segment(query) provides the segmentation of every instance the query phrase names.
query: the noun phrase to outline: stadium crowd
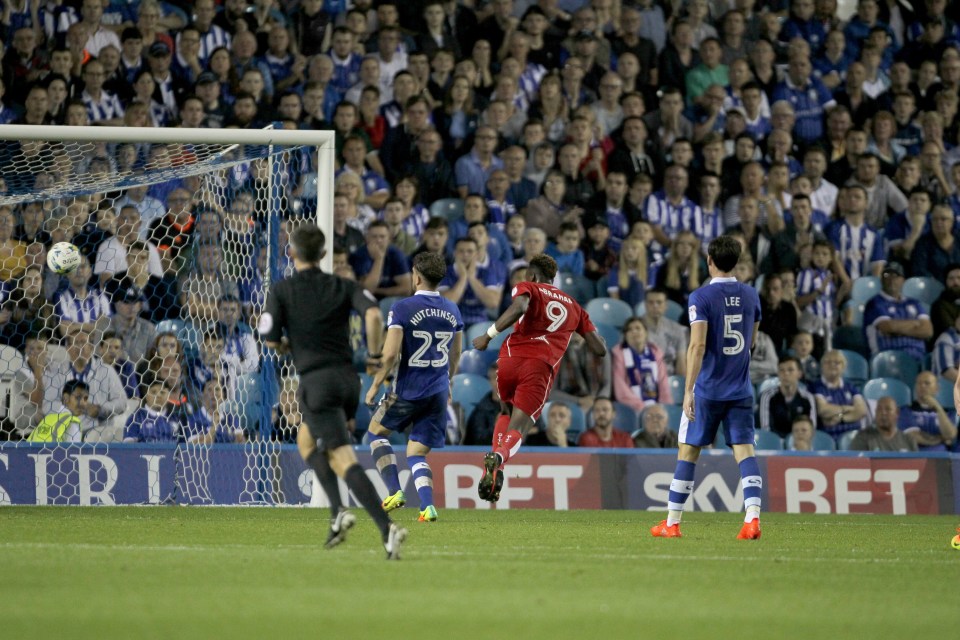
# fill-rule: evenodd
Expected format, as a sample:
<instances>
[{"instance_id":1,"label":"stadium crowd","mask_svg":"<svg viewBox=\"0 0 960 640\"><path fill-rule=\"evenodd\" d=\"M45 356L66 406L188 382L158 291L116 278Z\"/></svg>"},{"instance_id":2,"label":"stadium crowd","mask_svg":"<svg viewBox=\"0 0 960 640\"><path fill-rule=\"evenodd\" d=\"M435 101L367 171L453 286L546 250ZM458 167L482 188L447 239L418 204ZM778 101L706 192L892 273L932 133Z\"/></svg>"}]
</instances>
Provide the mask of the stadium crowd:
<instances>
[{"instance_id":1,"label":"stadium crowd","mask_svg":"<svg viewBox=\"0 0 960 640\"><path fill-rule=\"evenodd\" d=\"M960 3L932 0L860 0L850 20L839 20L836 0L425 0L401 3L394 0L168 0L3 0L0 124L258 128L277 121L287 128L335 130L334 263L337 275L354 278L384 301L411 293L410 257L421 251L442 251L450 264L442 294L458 303L472 337L506 306L530 256L546 251L561 265L556 284L585 304L613 350L600 362L574 343L560 366L548 408L528 444L674 447L685 369L687 296L708 279L703 253L711 238L730 233L744 244L737 277L761 290L764 316L753 357L761 447L953 450L957 445L952 389L960 368L960 25ZM0 207L0 338L23 357L13 380L8 418L10 438L238 441L258 436L229 408L261 365L255 316L263 301L264 166L255 160L231 183L221 204L189 178L75 199L68 206L44 201ZM74 164L52 143L11 145L2 159L3 191L26 181L35 191L83 173L120 173L173 164L184 149L175 145L112 144ZM466 353L455 385L449 442L488 445L496 413L495 354ZM292 179L285 206L291 220L315 213L316 177L307 160ZM45 249L56 240L72 240L89 260L63 280L45 269ZM289 439L299 421L294 398L296 379L281 379L272 437ZM354 343L362 353L363 335L357 321ZM60 358L46 357L62 342Z\"/></svg>"}]
</instances>

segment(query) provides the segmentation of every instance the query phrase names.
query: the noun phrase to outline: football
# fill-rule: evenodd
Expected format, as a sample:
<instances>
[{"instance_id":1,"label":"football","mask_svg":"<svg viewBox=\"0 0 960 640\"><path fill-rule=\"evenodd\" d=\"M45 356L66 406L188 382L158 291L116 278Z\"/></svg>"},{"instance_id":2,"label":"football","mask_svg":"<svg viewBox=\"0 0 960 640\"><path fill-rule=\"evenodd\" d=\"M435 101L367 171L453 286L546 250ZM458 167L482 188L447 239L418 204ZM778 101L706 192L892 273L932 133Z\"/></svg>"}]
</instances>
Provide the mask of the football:
<instances>
[{"instance_id":1,"label":"football","mask_svg":"<svg viewBox=\"0 0 960 640\"><path fill-rule=\"evenodd\" d=\"M49 251L47 255L47 265L53 272L62 275L73 272L81 263L82 257L78 248L74 245L68 242L58 242Z\"/></svg>"}]
</instances>

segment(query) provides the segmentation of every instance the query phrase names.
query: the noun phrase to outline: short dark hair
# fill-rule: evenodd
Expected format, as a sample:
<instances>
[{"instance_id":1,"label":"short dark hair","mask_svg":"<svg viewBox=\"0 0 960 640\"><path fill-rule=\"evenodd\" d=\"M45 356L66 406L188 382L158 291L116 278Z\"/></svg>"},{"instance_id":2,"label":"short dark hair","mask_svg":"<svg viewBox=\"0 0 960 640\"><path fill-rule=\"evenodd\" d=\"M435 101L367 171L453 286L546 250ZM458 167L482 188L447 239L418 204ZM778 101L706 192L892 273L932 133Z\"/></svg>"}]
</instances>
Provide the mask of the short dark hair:
<instances>
[{"instance_id":1,"label":"short dark hair","mask_svg":"<svg viewBox=\"0 0 960 640\"><path fill-rule=\"evenodd\" d=\"M569 231L573 231L579 233L579 227L578 223L571 221L567 221L561 223L559 227L558 236L564 233Z\"/></svg>"},{"instance_id":2,"label":"short dark hair","mask_svg":"<svg viewBox=\"0 0 960 640\"><path fill-rule=\"evenodd\" d=\"M540 275L544 277L546 282L552 282L556 275L558 268L556 261L548 255L544 254L536 254L529 262L529 268L535 269Z\"/></svg>"},{"instance_id":3,"label":"short dark hair","mask_svg":"<svg viewBox=\"0 0 960 640\"><path fill-rule=\"evenodd\" d=\"M799 359L794 356L790 355L782 356L778 362L778 366L787 363L791 362L795 363L800 370L803 371L802 365Z\"/></svg>"},{"instance_id":4,"label":"short dark hair","mask_svg":"<svg viewBox=\"0 0 960 640\"><path fill-rule=\"evenodd\" d=\"M808 414L801 413L797 415L792 419L791 425L800 422L806 422L813 425L812 419Z\"/></svg>"},{"instance_id":5,"label":"short dark hair","mask_svg":"<svg viewBox=\"0 0 960 640\"><path fill-rule=\"evenodd\" d=\"M449 224L446 218L438 216L434 216L429 219L425 228L425 230L445 229L449 229Z\"/></svg>"},{"instance_id":6,"label":"short dark hair","mask_svg":"<svg viewBox=\"0 0 960 640\"><path fill-rule=\"evenodd\" d=\"M325 236L322 230L318 226L311 224L299 226L290 237L290 241L294 247L298 258L303 261L309 263L316 263L320 261L325 245Z\"/></svg>"},{"instance_id":7,"label":"short dark hair","mask_svg":"<svg viewBox=\"0 0 960 640\"><path fill-rule=\"evenodd\" d=\"M708 249L708 255L713 261L715 266L722 272L730 272L735 268L739 260L742 248L740 242L734 238L728 235L724 235L717 238L710 242Z\"/></svg>"},{"instance_id":8,"label":"short dark hair","mask_svg":"<svg viewBox=\"0 0 960 640\"><path fill-rule=\"evenodd\" d=\"M89 392L89 386L85 382L73 379L75 380L69 380L62 386L62 395L71 395L78 390Z\"/></svg>"},{"instance_id":9,"label":"short dark hair","mask_svg":"<svg viewBox=\"0 0 960 640\"><path fill-rule=\"evenodd\" d=\"M421 276L427 280L431 287L436 287L446 275L447 267L445 259L443 255L437 252L424 251L413 258L413 267Z\"/></svg>"}]
</instances>

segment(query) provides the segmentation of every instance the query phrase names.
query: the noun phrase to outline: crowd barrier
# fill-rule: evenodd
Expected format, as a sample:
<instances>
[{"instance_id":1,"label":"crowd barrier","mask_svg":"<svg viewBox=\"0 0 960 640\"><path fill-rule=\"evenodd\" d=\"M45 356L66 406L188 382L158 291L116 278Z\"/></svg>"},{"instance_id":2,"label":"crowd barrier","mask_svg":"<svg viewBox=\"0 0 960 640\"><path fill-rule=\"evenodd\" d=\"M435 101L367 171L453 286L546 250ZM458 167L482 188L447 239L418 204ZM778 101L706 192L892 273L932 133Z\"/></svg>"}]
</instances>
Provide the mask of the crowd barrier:
<instances>
[{"instance_id":1,"label":"crowd barrier","mask_svg":"<svg viewBox=\"0 0 960 640\"><path fill-rule=\"evenodd\" d=\"M21 443L0 444L0 505L111 505L190 504L239 505L273 504L324 506L326 501L293 445L277 446L267 459L245 446L187 447L172 445L106 445L86 444L53 447ZM452 447L430 454L436 504L440 509L497 508L664 510L675 463L675 451L573 449L526 448L507 468L501 498L495 507L477 498L476 485L483 471L481 447ZM764 509L772 512L809 513L960 514L960 454L918 454L762 452L758 457L764 480ZM705 451L698 464L696 484L690 503L693 510L737 512L743 508L738 466L729 451ZM386 492L369 454L363 449L357 451L361 462L382 494ZM397 451L401 483L410 497L416 494L402 452ZM270 473L250 473L257 468L268 468ZM344 499L348 492L341 482Z\"/></svg>"}]
</instances>

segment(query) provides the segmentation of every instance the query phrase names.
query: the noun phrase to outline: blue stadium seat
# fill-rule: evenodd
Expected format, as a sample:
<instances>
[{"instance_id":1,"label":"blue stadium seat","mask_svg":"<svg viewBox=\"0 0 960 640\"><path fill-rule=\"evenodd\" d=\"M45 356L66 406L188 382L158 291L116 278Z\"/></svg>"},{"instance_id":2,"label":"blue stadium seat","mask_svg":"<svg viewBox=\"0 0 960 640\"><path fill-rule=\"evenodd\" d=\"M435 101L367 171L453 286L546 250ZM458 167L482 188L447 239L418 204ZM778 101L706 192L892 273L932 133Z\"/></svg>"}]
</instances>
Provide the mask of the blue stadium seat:
<instances>
[{"instance_id":1,"label":"blue stadium seat","mask_svg":"<svg viewBox=\"0 0 960 640\"><path fill-rule=\"evenodd\" d=\"M379 306L381 313L383 317L384 323L386 323L390 309L395 302L402 299L400 296L391 296L383 299L379 302Z\"/></svg>"},{"instance_id":2,"label":"blue stadium seat","mask_svg":"<svg viewBox=\"0 0 960 640\"><path fill-rule=\"evenodd\" d=\"M833 451L837 449L836 442L832 436L822 431L815 431L813 439L813 451Z\"/></svg>"},{"instance_id":3,"label":"blue stadium seat","mask_svg":"<svg viewBox=\"0 0 960 640\"><path fill-rule=\"evenodd\" d=\"M911 405L911 391L910 387L900 380L893 378L876 378L867 382L863 388L863 395L866 400L871 401L876 401L884 397L892 397L900 408Z\"/></svg>"},{"instance_id":4,"label":"blue stadium seat","mask_svg":"<svg viewBox=\"0 0 960 640\"><path fill-rule=\"evenodd\" d=\"M862 328L864 319L865 303L861 303L853 300L848 300L843 306L843 311L842 316L845 326L858 328Z\"/></svg>"},{"instance_id":5,"label":"blue stadium seat","mask_svg":"<svg viewBox=\"0 0 960 640\"><path fill-rule=\"evenodd\" d=\"M845 356L847 363L846 370L843 377L853 383L860 389L871 376L867 360L857 352L844 349L837 349Z\"/></svg>"},{"instance_id":6,"label":"blue stadium seat","mask_svg":"<svg viewBox=\"0 0 960 640\"><path fill-rule=\"evenodd\" d=\"M864 357L869 356L869 347L866 341L864 333L860 326L843 326L836 329L833 335L833 346L834 348L857 353Z\"/></svg>"},{"instance_id":7,"label":"blue stadium seat","mask_svg":"<svg viewBox=\"0 0 960 640\"><path fill-rule=\"evenodd\" d=\"M945 410L954 409L955 407L955 402L953 393L954 385L950 380L940 377L938 381L939 386L937 396L937 400Z\"/></svg>"},{"instance_id":8,"label":"blue stadium seat","mask_svg":"<svg viewBox=\"0 0 960 640\"><path fill-rule=\"evenodd\" d=\"M433 202L429 207L430 217L441 217L445 218L449 221L457 220L463 217L464 201L459 198L443 198Z\"/></svg>"},{"instance_id":9,"label":"blue stadium seat","mask_svg":"<svg viewBox=\"0 0 960 640\"><path fill-rule=\"evenodd\" d=\"M453 379L453 400L461 405L464 411L464 416L469 416L475 406L486 394L490 392L490 384L485 376L470 374L456 374Z\"/></svg>"},{"instance_id":10,"label":"blue stadium seat","mask_svg":"<svg viewBox=\"0 0 960 640\"><path fill-rule=\"evenodd\" d=\"M462 352L458 366L457 372L461 374L470 374L486 376L489 365L483 353L473 349Z\"/></svg>"},{"instance_id":11,"label":"blue stadium seat","mask_svg":"<svg viewBox=\"0 0 960 640\"><path fill-rule=\"evenodd\" d=\"M641 301L635 307L635 315L638 317L643 317L646 312L645 306L645 302Z\"/></svg>"},{"instance_id":12,"label":"blue stadium seat","mask_svg":"<svg viewBox=\"0 0 960 640\"><path fill-rule=\"evenodd\" d=\"M854 280L851 295L851 299L859 303L864 304L876 295L881 291L881 286L879 278L875 276L862 276Z\"/></svg>"},{"instance_id":13,"label":"blue stadium seat","mask_svg":"<svg viewBox=\"0 0 960 640\"><path fill-rule=\"evenodd\" d=\"M843 434L840 439L838 446L838 450L845 451L851 450L851 444L853 440L859 431L850 431Z\"/></svg>"},{"instance_id":14,"label":"blue stadium seat","mask_svg":"<svg viewBox=\"0 0 960 640\"><path fill-rule=\"evenodd\" d=\"M761 450L783 450L784 446L782 438L771 431L763 430L756 430L756 449Z\"/></svg>"},{"instance_id":15,"label":"blue stadium seat","mask_svg":"<svg viewBox=\"0 0 960 640\"><path fill-rule=\"evenodd\" d=\"M662 405L667 413L667 427L675 432L679 432L681 418L682 416L682 407L679 405Z\"/></svg>"},{"instance_id":16,"label":"blue stadium seat","mask_svg":"<svg viewBox=\"0 0 960 640\"><path fill-rule=\"evenodd\" d=\"M605 340L608 350L621 343L622 341L622 335L620 329L610 324L600 322L596 322L595 324L598 334Z\"/></svg>"},{"instance_id":17,"label":"blue stadium seat","mask_svg":"<svg viewBox=\"0 0 960 640\"><path fill-rule=\"evenodd\" d=\"M685 310L680 304L673 300L668 299L664 313L664 316L676 322L679 321Z\"/></svg>"},{"instance_id":18,"label":"blue stadium seat","mask_svg":"<svg viewBox=\"0 0 960 640\"><path fill-rule=\"evenodd\" d=\"M685 389L685 376L673 375L668 377L668 384L671 391L672 399L674 405L682 406Z\"/></svg>"},{"instance_id":19,"label":"blue stadium seat","mask_svg":"<svg viewBox=\"0 0 960 640\"><path fill-rule=\"evenodd\" d=\"M563 402L571 410L571 425L567 432L568 437L575 442L579 436L586 428L586 418L584 412L577 403ZM546 402L541 413L541 417L545 425L547 420L549 409L553 402Z\"/></svg>"},{"instance_id":20,"label":"blue stadium seat","mask_svg":"<svg viewBox=\"0 0 960 640\"><path fill-rule=\"evenodd\" d=\"M586 310L594 323L600 322L622 328L628 319L633 316L633 311L627 303L617 299L605 297L601 297L592 300L587 303Z\"/></svg>"},{"instance_id":21,"label":"blue stadium seat","mask_svg":"<svg viewBox=\"0 0 960 640\"><path fill-rule=\"evenodd\" d=\"M614 402L615 415L614 422L614 426L631 434L640 427L639 416L635 410L627 405L619 402Z\"/></svg>"},{"instance_id":22,"label":"blue stadium seat","mask_svg":"<svg viewBox=\"0 0 960 640\"><path fill-rule=\"evenodd\" d=\"M878 353L871 358L870 368L871 378L895 378L902 381L912 388L917 375L920 369L920 363L912 356L904 352L896 350L889 350Z\"/></svg>"},{"instance_id":23,"label":"blue stadium seat","mask_svg":"<svg viewBox=\"0 0 960 640\"><path fill-rule=\"evenodd\" d=\"M367 431L372 415L371 408L365 404L365 397L373 382L373 377L361 372L360 377L361 387L357 412L355 418L355 424L354 431L360 438Z\"/></svg>"},{"instance_id":24,"label":"blue stadium seat","mask_svg":"<svg viewBox=\"0 0 960 640\"><path fill-rule=\"evenodd\" d=\"M585 277L568 273L560 273L560 289L572 297L582 306L595 296L595 287L594 283Z\"/></svg>"},{"instance_id":25,"label":"blue stadium seat","mask_svg":"<svg viewBox=\"0 0 960 640\"><path fill-rule=\"evenodd\" d=\"M933 304L933 303L944 289L944 285L935 279L928 277L912 277L907 279L904 283L902 291L902 296L916 299L928 306Z\"/></svg>"},{"instance_id":26,"label":"blue stadium seat","mask_svg":"<svg viewBox=\"0 0 960 640\"><path fill-rule=\"evenodd\" d=\"M491 364L498 358L501 346L506 339L513 331L513 326L500 333L490 341L485 351L478 352L486 363L487 368ZM486 333L487 329L494 324L492 321L484 321L470 326L467 331L464 339L463 352L474 351L472 344L473 339Z\"/></svg>"}]
</instances>

